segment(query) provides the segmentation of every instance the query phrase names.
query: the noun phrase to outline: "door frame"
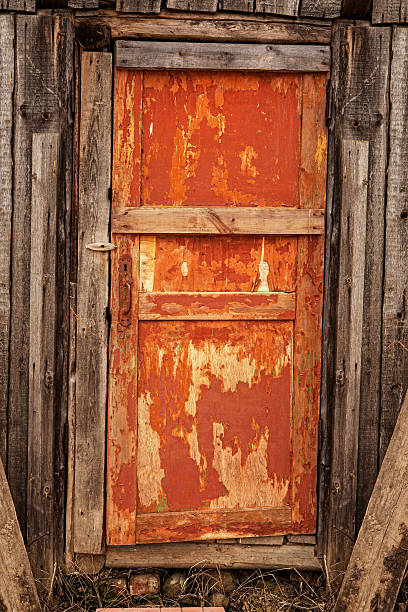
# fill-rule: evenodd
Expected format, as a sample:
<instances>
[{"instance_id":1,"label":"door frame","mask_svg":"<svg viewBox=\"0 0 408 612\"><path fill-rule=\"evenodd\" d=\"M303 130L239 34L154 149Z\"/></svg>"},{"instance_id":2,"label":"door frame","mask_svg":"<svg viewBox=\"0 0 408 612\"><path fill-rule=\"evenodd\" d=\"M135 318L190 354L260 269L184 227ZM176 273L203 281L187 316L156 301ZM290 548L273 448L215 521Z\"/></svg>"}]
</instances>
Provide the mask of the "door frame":
<instances>
[{"instance_id":1,"label":"door frame","mask_svg":"<svg viewBox=\"0 0 408 612\"><path fill-rule=\"evenodd\" d=\"M330 72L330 47L326 45L195 43L164 43L156 40L143 44L138 41L119 41L115 45L114 63L109 52L83 52L81 59L81 89L78 118L78 193L79 207L77 295L71 323L76 330L73 358L76 362L76 382L70 389L70 409L75 417L71 429L70 457L74 470L67 503L71 522L67 521L67 553L71 555L106 556L106 564L113 567L160 566L188 567L207 558L206 565L270 568L294 566L305 569L319 569L320 565L313 547L293 544L278 546L251 546L234 543L181 543L111 547L105 547L106 449L106 417L108 389L109 291L109 265L111 200L113 79L114 68L254 70ZM218 54L215 64L214 51Z\"/></svg>"}]
</instances>

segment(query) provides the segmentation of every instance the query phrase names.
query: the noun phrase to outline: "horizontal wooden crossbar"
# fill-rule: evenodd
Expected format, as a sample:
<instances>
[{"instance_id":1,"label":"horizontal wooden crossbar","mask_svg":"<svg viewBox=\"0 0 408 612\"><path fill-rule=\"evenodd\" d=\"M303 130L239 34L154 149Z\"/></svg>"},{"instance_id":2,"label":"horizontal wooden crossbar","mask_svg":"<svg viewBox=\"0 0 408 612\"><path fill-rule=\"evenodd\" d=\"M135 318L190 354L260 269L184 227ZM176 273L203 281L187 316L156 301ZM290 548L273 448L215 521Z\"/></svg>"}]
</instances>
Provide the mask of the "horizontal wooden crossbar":
<instances>
[{"instance_id":1,"label":"horizontal wooden crossbar","mask_svg":"<svg viewBox=\"0 0 408 612\"><path fill-rule=\"evenodd\" d=\"M275 292L240 292L232 293L220 292L208 293L198 292L192 293L188 292L172 293L139 293L139 320L280 320L295 320L295 293Z\"/></svg>"},{"instance_id":2,"label":"horizontal wooden crossbar","mask_svg":"<svg viewBox=\"0 0 408 612\"><path fill-rule=\"evenodd\" d=\"M115 63L117 67L133 69L174 69L219 70L290 71L328 71L330 67L330 47L323 45L247 44L181 42L134 41L121 40L116 42L115 49Z\"/></svg>"},{"instance_id":3,"label":"horizontal wooden crossbar","mask_svg":"<svg viewBox=\"0 0 408 612\"><path fill-rule=\"evenodd\" d=\"M241 544L222 543L219 539L216 543L198 542L188 542L157 544L142 544L131 546L111 546L107 547L106 566L114 568L134 568L161 567L164 563L167 568L189 568L193 566L221 568L262 569L285 569L294 567L304 570L322 571L318 558L314 555L314 546L309 546L288 544L280 546L260 545L254 546L245 544L246 539L242 539Z\"/></svg>"},{"instance_id":4,"label":"horizontal wooden crossbar","mask_svg":"<svg viewBox=\"0 0 408 612\"><path fill-rule=\"evenodd\" d=\"M136 543L152 543L185 541L194 537L195 540L207 540L217 538L230 537L230 538L284 533L291 526L291 509L288 505L274 508L262 509L231 509L173 512L161 512L145 514L138 514L136 518Z\"/></svg>"},{"instance_id":5,"label":"horizontal wooden crossbar","mask_svg":"<svg viewBox=\"0 0 408 612\"><path fill-rule=\"evenodd\" d=\"M322 234L324 230L324 209L308 210L304 209L284 208L248 207L244 208L218 207L177 207L167 206L147 207L135 207L113 208L112 231L116 233L167 234L213 234L217 235L240 234L283 235L316 234Z\"/></svg>"}]
</instances>

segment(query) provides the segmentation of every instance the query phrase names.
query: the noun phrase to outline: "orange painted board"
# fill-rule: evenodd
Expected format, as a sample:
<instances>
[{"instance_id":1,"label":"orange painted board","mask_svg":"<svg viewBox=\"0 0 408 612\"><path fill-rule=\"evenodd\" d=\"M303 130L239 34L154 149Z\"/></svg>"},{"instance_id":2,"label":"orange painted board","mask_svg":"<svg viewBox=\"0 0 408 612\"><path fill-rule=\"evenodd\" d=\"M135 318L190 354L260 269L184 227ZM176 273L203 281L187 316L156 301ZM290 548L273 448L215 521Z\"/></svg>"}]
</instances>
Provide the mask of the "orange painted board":
<instances>
[{"instance_id":1,"label":"orange painted board","mask_svg":"<svg viewBox=\"0 0 408 612\"><path fill-rule=\"evenodd\" d=\"M320 397L321 351L324 259L324 236L305 236L298 239L297 301L296 307L294 369L293 424L293 503L293 533L312 533L316 523L317 444ZM302 101L302 120L300 178L300 205L305 208L325 208L326 178L327 132L325 119L326 75L304 74L303 78Z\"/></svg>"},{"instance_id":2,"label":"orange painted board","mask_svg":"<svg viewBox=\"0 0 408 612\"><path fill-rule=\"evenodd\" d=\"M252 292L230 293L221 292L217 293L189 293L185 292L175 293L149 293L141 292L139 296L139 309L138 314L139 320L295 320L295 303L296 297L294 293L274 292Z\"/></svg>"},{"instance_id":3,"label":"orange painted board","mask_svg":"<svg viewBox=\"0 0 408 612\"><path fill-rule=\"evenodd\" d=\"M274 535L284 533L291 527L291 507L287 506L257 509L235 509L208 511L199 511L168 512L138 515L136 529L136 543L155 543L177 541L187 541L193 539L199 541L212 540L218 538L256 537L258 535Z\"/></svg>"},{"instance_id":4,"label":"orange painted board","mask_svg":"<svg viewBox=\"0 0 408 612\"><path fill-rule=\"evenodd\" d=\"M107 458L107 492L106 531L108 544L135 544L136 492L136 462L137 404L137 348L138 328L137 323L124 328L119 321L119 278L120 258L124 255L129 255L132 262L133 282L131 288L131 319L137 322L139 255L139 235L118 235L112 234L112 241L118 246L111 254L111 297L110 308L112 315L110 346ZM118 201L125 202L129 205L138 205L140 201L140 163L141 141L140 123L142 99L142 73L136 72L116 71L114 89L113 185L113 207L117 206Z\"/></svg>"}]
</instances>

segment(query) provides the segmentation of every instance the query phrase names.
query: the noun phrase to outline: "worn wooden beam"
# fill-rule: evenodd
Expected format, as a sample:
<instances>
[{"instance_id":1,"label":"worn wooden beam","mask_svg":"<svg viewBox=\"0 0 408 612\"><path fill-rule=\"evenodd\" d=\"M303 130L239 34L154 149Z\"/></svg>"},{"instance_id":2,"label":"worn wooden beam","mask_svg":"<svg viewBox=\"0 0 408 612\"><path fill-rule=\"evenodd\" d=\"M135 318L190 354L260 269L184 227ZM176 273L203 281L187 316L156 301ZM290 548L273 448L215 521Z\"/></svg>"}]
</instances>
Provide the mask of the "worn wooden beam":
<instances>
[{"instance_id":1,"label":"worn wooden beam","mask_svg":"<svg viewBox=\"0 0 408 612\"><path fill-rule=\"evenodd\" d=\"M391 109L389 135L389 150L386 219L384 288L381 391L380 463L384 457L408 385L408 311L407 306L408 270L405 264L408 256L408 178L406 170L408 163L408 147L405 135L408 128L408 89L406 76L408 68L408 29L396 27L393 31L390 94Z\"/></svg>"},{"instance_id":2,"label":"worn wooden beam","mask_svg":"<svg viewBox=\"0 0 408 612\"><path fill-rule=\"evenodd\" d=\"M183 11L217 12L218 0L167 0L166 4L168 9L173 9Z\"/></svg>"},{"instance_id":3,"label":"worn wooden beam","mask_svg":"<svg viewBox=\"0 0 408 612\"><path fill-rule=\"evenodd\" d=\"M161 69L232 70L257 70L292 71L328 71L330 64L330 55L329 48L325 46L285 45L219 44L134 41L117 41L115 48L115 65L120 68Z\"/></svg>"},{"instance_id":4,"label":"worn wooden beam","mask_svg":"<svg viewBox=\"0 0 408 612\"><path fill-rule=\"evenodd\" d=\"M372 20L374 24L384 23L385 24L403 24L408 22L408 0L373 0Z\"/></svg>"},{"instance_id":5,"label":"worn wooden beam","mask_svg":"<svg viewBox=\"0 0 408 612\"><path fill-rule=\"evenodd\" d=\"M349 563L335 607L335 612L370 612L374 609L379 610L393 610L401 583L405 574L408 562L408 396L407 394L402 407L378 477Z\"/></svg>"},{"instance_id":6,"label":"worn wooden beam","mask_svg":"<svg viewBox=\"0 0 408 612\"><path fill-rule=\"evenodd\" d=\"M5 11L14 11L24 13L35 13L36 7L36 0L0 0L0 10Z\"/></svg>"},{"instance_id":7,"label":"worn wooden beam","mask_svg":"<svg viewBox=\"0 0 408 612\"><path fill-rule=\"evenodd\" d=\"M254 9L254 0L220 0L219 5L219 10L223 11L252 12Z\"/></svg>"},{"instance_id":8,"label":"worn wooden beam","mask_svg":"<svg viewBox=\"0 0 408 612\"><path fill-rule=\"evenodd\" d=\"M295 320L295 305L296 297L295 293L274 292L224 292L212 293L208 292L196 293L185 292L177 293L139 292L139 310L138 314L139 320Z\"/></svg>"},{"instance_id":9,"label":"worn wooden beam","mask_svg":"<svg viewBox=\"0 0 408 612\"><path fill-rule=\"evenodd\" d=\"M29 561L20 529L1 458L0 460L0 604L6 605L6 610L17 612L40 612L41 609L35 584Z\"/></svg>"},{"instance_id":10,"label":"worn wooden beam","mask_svg":"<svg viewBox=\"0 0 408 612\"><path fill-rule=\"evenodd\" d=\"M99 0L68 0L68 8L75 10L91 10L98 9L99 5Z\"/></svg>"},{"instance_id":11,"label":"worn wooden beam","mask_svg":"<svg viewBox=\"0 0 408 612\"><path fill-rule=\"evenodd\" d=\"M144 544L133 546L112 546L107 548L106 566L114 568L145 567L159 567L166 559L166 568L186 568L194 566L241 569L286 569L294 567L298 569L317 571L321 570L320 562L314 554L314 547L308 546L285 545L281 546L233 544L184 542L182 543L158 544Z\"/></svg>"},{"instance_id":12,"label":"worn wooden beam","mask_svg":"<svg viewBox=\"0 0 408 612\"><path fill-rule=\"evenodd\" d=\"M116 9L121 12L144 13L159 13L161 8L161 0L117 0L116 5Z\"/></svg>"},{"instance_id":13,"label":"worn wooden beam","mask_svg":"<svg viewBox=\"0 0 408 612\"><path fill-rule=\"evenodd\" d=\"M0 242L2 255L0 259L0 457L6 466L7 438L7 419L9 358L10 311L11 313L10 296L11 283L10 266L11 237L12 197L12 175L13 101L14 79L14 17L10 15L1 15L0 20L0 89L2 93L0 101Z\"/></svg>"},{"instance_id":14,"label":"worn wooden beam","mask_svg":"<svg viewBox=\"0 0 408 612\"><path fill-rule=\"evenodd\" d=\"M108 242L110 206L109 191L111 176L112 55L105 53L83 53L81 68L81 114L80 137L78 257L77 338L76 415L74 517L75 528L74 539L74 552L98 554L102 551L104 537L103 526L105 489L104 474L105 465L108 331L107 315L109 282L109 253L88 250L85 245L98 241Z\"/></svg>"},{"instance_id":15,"label":"worn wooden beam","mask_svg":"<svg viewBox=\"0 0 408 612\"><path fill-rule=\"evenodd\" d=\"M56 293L57 193L59 157L59 133L33 134L32 155L32 199L30 289L29 383L29 424L27 518L27 539L30 545L29 552L32 565L38 578L47 578L52 574L54 563L53 501L54 449L54 396L56 321Z\"/></svg>"},{"instance_id":16,"label":"worn wooden beam","mask_svg":"<svg viewBox=\"0 0 408 612\"><path fill-rule=\"evenodd\" d=\"M302 0L299 15L303 17L309 17L333 19L341 16L342 0Z\"/></svg>"},{"instance_id":17,"label":"worn wooden beam","mask_svg":"<svg viewBox=\"0 0 408 612\"><path fill-rule=\"evenodd\" d=\"M299 0L257 0L256 5L256 12L260 13L273 14L283 15L290 16L298 16Z\"/></svg>"},{"instance_id":18,"label":"worn wooden beam","mask_svg":"<svg viewBox=\"0 0 408 612\"><path fill-rule=\"evenodd\" d=\"M114 11L100 10L97 16L77 16L76 21L79 32L85 43L87 38L94 40L95 36L91 38L89 32L109 30L113 39L128 38L167 40L195 40L203 42L230 42L277 43L330 44L331 36L331 28L322 22L308 23L307 20L297 21L263 17L256 15L251 16L220 13L211 15L163 12L154 17L142 15L122 15Z\"/></svg>"},{"instance_id":19,"label":"worn wooden beam","mask_svg":"<svg viewBox=\"0 0 408 612\"><path fill-rule=\"evenodd\" d=\"M324 230L324 209L312 210L266 207L259 208L189 207L176 207L158 206L156 207L131 207L117 208L113 211L112 226L112 231L116 233L173 234L202 234L219 235L242 234L280 235L322 234Z\"/></svg>"},{"instance_id":20,"label":"worn wooden beam","mask_svg":"<svg viewBox=\"0 0 408 612\"><path fill-rule=\"evenodd\" d=\"M367 193L367 212L366 227L361 378L361 390L359 408L358 463L356 508L349 507L350 515L356 513L356 528L360 524L378 472L378 446L380 403L382 303L383 287L384 212L387 157L389 61L390 53L390 28L372 28L362 25L337 24L334 29L332 56L331 91L328 111L329 121L329 161L325 283L321 418L319 461L320 468L318 541L319 555L324 556L328 549L329 504L332 497L337 497L330 478L333 432L333 389L342 382L336 382L335 353L338 291L344 280L339 274L338 254L341 247L339 240L343 182L338 179L342 176L341 153L344 139L361 140L368 143L369 166ZM344 536L351 544L354 532ZM346 440L346 444L354 445L356 441Z\"/></svg>"}]
</instances>

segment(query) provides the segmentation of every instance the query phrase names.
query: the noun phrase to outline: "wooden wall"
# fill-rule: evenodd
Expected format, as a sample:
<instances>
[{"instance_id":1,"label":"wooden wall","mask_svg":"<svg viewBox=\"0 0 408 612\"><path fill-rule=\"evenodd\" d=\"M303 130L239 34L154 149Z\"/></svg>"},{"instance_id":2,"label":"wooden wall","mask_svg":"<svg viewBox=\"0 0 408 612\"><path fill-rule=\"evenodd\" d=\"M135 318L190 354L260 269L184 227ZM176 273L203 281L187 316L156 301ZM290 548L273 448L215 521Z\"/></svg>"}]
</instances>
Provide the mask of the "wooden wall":
<instances>
[{"instance_id":1,"label":"wooden wall","mask_svg":"<svg viewBox=\"0 0 408 612\"><path fill-rule=\"evenodd\" d=\"M408 239L407 172L408 89L406 79L408 59L408 0L373 0L371 21L344 21L336 18L366 16L369 2L274 0L166 0L119 0L118 12L104 10L86 15L86 9L97 9L98 0L69 0L69 5L82 11L45 9L29 0L4 0L0 17L0 243L0 451L31 558L40 574L63 560L65 513L71 514L72 464L67 464L67 449L72 440L75 413L68 411L68 395L73 403L75 384L75 336L68 331L76 325L75 293L77 276L77 179L73 163L73 141L79 127L75 121L74 77L79 74L79 57L84 49L112 52L112 40L125 36L163 39L257 42L331 43L332 71L328 109L329 163L323 358L322 411L320 431L319 552L340 569L359 527L406 390L408 377L408 344L406 295L408 287ZM130 10L153 15L125 15ZM208 14L194 12L198 6Z\"/></svg>"}]
</instances>

